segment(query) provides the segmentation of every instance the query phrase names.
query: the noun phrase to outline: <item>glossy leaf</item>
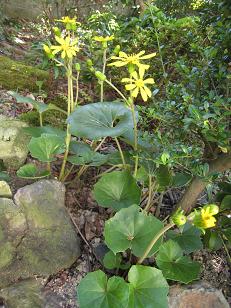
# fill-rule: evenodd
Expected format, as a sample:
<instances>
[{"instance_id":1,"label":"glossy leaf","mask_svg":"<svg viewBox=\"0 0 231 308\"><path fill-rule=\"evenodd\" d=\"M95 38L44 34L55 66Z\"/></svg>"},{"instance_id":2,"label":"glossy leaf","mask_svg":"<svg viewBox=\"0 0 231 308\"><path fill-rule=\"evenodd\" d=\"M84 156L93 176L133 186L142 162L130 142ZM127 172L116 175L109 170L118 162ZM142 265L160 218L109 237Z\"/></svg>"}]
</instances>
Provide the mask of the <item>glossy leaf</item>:
<instances>
[{"instance_id":1,"label":"glossy leaf","mask_svg":"<svg viewBox=\"0 0 231 308\"><path fill-rule=\"evenodd\" d=\"M36 137L40 137L43 134L48 134L55 135L60 137L65 138L66 134L66 132L61 130L60 129L49 126L44 126L42 127L27 127L23 128L23 132L24 131L33 137L38 138Z\"/></svg>"},{"instance_id":2,"label":"glossy leaf","mask_svg":"<svg viewBox=\"0 0 231 308\"><path fill-rule=\"evenodd\" d=\"M106 245L115 253L122 252L130 248L135 256L141 257L147 247L153 238L163 227L163 223L153 216L140 211L141 209L137 205L133 205L128 208L123 209L116 213L114 217L113 217L107 221L106 220L104 233ZM153 255L159 248L162 242L162 238L160 238L150 251L149 256Z\"/></svg>"},{"instance_id":3,"label":"glossy leaf","mask_svg":"<svg viewBox=\"0 0 231 308\"><path fill-rule=\"evenodd\" d=\"M106 275L102 271L98 270L98 271L87 274L81 281L77 289L78 301L80 308L84 308L88 307L95 308L128 308L129 292L129 286L122 278L118 277L112 277L108 279Z\"/></svg>"},{"instance_id":4,"label":"glossy leaf","mask_svg":"<svg viewBox=\"0 0 231 308\"><path fill-rule=\"evenodd\" d=\"M80 155L76 155L70 156L68 157L68 161L75 165L85 165L96 166L100 166L106 163L107 161L107 155L105 155L92 151L91 152L87 152L83 153Z\"/></svg>"},{"instance_id":5,"label":"glossy leaf","mask_svg":"<svg viewBox=\"0 0 231 308\"><path fill-rule=\"evenodd\" d=\"M133 128L133 124L131 111L122 103L110 102L103 103L96 103L90 104L83 106L78 107L68 118L68 122L70 126L71 133L76 136L92 139L90 140L97 140L108 136L113 137L117 137L121 135L126 131Z\"/></svg>"},{"instance_id":6,"label":"glossy leaf","mask_svg":"<svg viewBox=\"0 0 231 308\"><path fill-rule=\"evenodd\" d=\"M168 237L178 243L181 248L184 252L184 253L188 254L195 251L199 250L203 248L203 245L201 239L201 231L197 228L193 226L188 223L186 223L182 229L182 230L178 232L170 230L167 234Z\"/></svg>"},{"instance_id":7,"label":"glossy leaf","mask_svg":"<svg viewBox=\"0 0 231 308\"><path fill-rule=\"evenodd\" d=\"M128 280L130 283L131 291L129 307L136 308L152 308L156 307L161 308L168 308L168 301L167 297L169 289L167 282L163 275L161 271L153 267L144 266L140 265L133 265L130 270L128 274Z\"/></svg>"},{"instance_id":8,"label":"glossy leaf","mask_svg":"<svg viewBox=\"0 0 231 308\"><path fill-rule=\"evenodd\" d=\"M103 175L100 179L94 186L94 196L99 205L105 207L110 207L117 211L121 209L121 208L125 208L130 206L134 204L139 204L140 201L141 191L132 175L127 171L115 171L108 174Z\"/></svg>"},{"instance_id":9,"label":"glossy leaf","mask_svg":"<svg viewBox=\"0 0 231 308\"><path fill-rule=\"evenodd\" d=\"M54 135L48 134L42 134L41 137L35 138L33 136L28 146L30 152L32 156L43 162L50 162L55 160L55 155L63 153L65 149L64 146L64 142L63 138Z\"/></svg>"},{"instance_id":10,"label":"glossy leaf","mask_svg":"<svg viewBox=\"0 0 231 308\"><path fill-rule=\"evenodd\" d=\"M169 240L161 246L156 258L156 262L158 266L162 271L165 278L168 279L184 283L188 283L198 278L200 270L200 265L198 262L192 261L189 257L183 256L183 251L177 242Z\"/></svg>"}]
</instances>

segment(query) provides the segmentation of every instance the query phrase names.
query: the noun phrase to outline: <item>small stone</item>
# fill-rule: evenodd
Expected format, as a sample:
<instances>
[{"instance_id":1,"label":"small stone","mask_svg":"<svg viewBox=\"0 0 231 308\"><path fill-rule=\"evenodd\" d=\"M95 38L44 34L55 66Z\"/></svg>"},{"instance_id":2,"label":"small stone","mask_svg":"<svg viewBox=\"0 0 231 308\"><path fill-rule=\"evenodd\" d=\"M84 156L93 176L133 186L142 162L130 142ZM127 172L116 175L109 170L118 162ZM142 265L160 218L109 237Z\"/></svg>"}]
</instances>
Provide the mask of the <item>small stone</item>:
<instances>
[{"instance_id":1,"label":"small stone","mask_svg":"<svg viewBox=\"0 0 231 308\"><path fill-rule=\"evenodd\" d=\"M7 169L8 168L17 169L23 165L27 157L28 151L27 145L28 145L30 138L23 130L22 128L28 126L26 123L0 115L0 160L2 160Z\"/></svg>"},{"instance_id":2,"label":"small stone","mask_svg":"<svg viewBox=\"0 0 231 308\"><path fill-rule=\"evenodd\" d=\"M13 197L12 196L12 193L10 187L7 182L3 181L0 181L0 197L9 198Z\"/></svg>"},{"instance_id":3,"label":"small stone","mask_svg":"<svg viewBox=\"0 0 231 308\"><path fill-rule=\"evenodd\" d=\"M206 282L201 281L190 285L182 286L179 285L170 287L169 300L169 308L208 308L229 308L229 305L221 291L213 287Z\"/></svg>"}]
</instances>

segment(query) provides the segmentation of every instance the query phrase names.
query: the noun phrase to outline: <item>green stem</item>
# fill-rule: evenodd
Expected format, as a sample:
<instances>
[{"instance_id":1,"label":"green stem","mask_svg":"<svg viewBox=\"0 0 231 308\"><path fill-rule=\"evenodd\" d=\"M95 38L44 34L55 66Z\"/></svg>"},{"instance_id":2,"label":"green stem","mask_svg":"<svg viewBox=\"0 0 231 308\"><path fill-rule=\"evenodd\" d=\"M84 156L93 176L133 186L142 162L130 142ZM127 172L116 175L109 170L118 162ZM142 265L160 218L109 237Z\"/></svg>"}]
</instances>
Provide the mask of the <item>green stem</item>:
<instances>
[{"instance_id":1,"label":"green stem","mask_svg":"<svg viewBox=\"0 0 231 308\"><path fill-rule=\"evenodd\" d=\"M231 263L231 257L228 249L225 243L221 234L219 232L219 236L223 244L223 246L226 252L228 258L228 262Z\"/></svg>"},{"instance_id":2,"label":"green stem","mask_svg":"<svg viewBox=\"0 0 231 308\"><path fill-rule=\"evenodd\" d=\"M105 82L111 86L123 99L127 104L128 102L128 101L121 91L114 85L108 80L106 78Z\"/></svg>"},{"instance_id":3,"label":"green stem","mask_svg":"<svg viewBox=\"0 0 231 308\"><path fill-rule=\"evenodd\" d=\"M79 78L80 72L77 73L76 84L76 94L75 103L75 107L76 107L78 103L79 93Z\"/></svg>"},{"instance_id":4,"label":"green stem","mask_svg":"<svg viewBox=\"0 0 231 308\"><path fill-rule=\"evenodd\" d=\"M69 153L69 149L71 138L71 134L69 132L69 124L67 127L66 144L66 149L65 151L62 165L59 177L59 180L62 181L64 180L65 170L66 165L67 161L68 153Z\"/></svg>"},{"instance_id":5,"label":"green stem","mask_svg":"<svg viewBox=\"0 0 231 308\"><path fill-rule=\"evenodd\" d=\"M105 48L103 52L103 67L102 72L105 76L106 67L107 55L107 48ZM103 102L104 100L104 81L101 81L101 90L100 101Z\"/></svg>"},{"instance_id":6,"label":"green stem","mask_svg":"<svg viewBox=\"0 0 231 308\"><path fill-rule=\"evenodd\" d=\"M40 127L43 127L43 124L42 113L39 113L39 117Z\"/></svg>"},{"instance_id":7,"label":"green stem","mask_svg":"<svg viewBox=\"0 0 231 308\"><path fill-rule=\"evenodd\" d=\"M137 264L142 264L144 260L145 259L146 259L151 250L155 244L165 232L172 228L175 225L172 223L170 223L164 227L158 234L156 234L146 249L143 255L138 260Z\"/></svg>"},{"instance_id":8,"label":"green stem","mask_svg":"<svg viewBox=\"0 0 231 308\"><path fill-rule=\"evenodd\" d=\"M151 206L152 196L153 189L151 188L153 187L152 182L152 177L149 173L149 184L148 193L149 191L148 196L148 200L145 208L144 211L149 212Z\"/></svg>"},{"instance_id":9,"label":"green stem","mask_svg":"<svg viewBox=\"0 0 231 308\"><path fill-rule=\"evenodd\" d=\"M115 137L115 140L120 154L122 161L124 169L126 168L126 162L124 157L123 152L120 145L118 138Z\"/></svg>"},{"instance_id":10,"label":"green stem","mask_svg":"<svg viewBox=\"0 0 231 308\"><path fill-rule=\"evenodd\" d=\"M133 121L134 131L134 149L137 153L138 147L138 137L137 124L135 110L134 102L132 101L131 105L131 109ZM137 155L136 153L135 160L134 177L136 177L138 169L138 165L139 159L138 153Z\"/></svg>"},{"instance_id":11,"label":"green stem","mask_svg":"<svg viewBox=\"0 0 231 308\"><path fill-rule=\"evenodd\" d=\"M51 162L47 162L47 169L49 172L50 174L51 172Z\"/></svg>"}]
</instances>

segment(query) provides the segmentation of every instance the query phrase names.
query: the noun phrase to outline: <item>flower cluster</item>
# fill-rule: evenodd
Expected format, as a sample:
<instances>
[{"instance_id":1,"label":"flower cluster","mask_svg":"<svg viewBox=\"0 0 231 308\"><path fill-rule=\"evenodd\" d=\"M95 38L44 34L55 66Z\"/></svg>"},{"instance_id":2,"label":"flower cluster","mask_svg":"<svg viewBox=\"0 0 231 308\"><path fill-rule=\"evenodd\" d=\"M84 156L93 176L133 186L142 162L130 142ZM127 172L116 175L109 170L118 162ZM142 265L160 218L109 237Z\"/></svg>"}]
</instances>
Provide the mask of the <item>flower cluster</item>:
<instances>
[{"instance_id":1,"label":"flower cluster","mask_svg":"<svg viewBox=\"0 0 231 308\"><path fill-rule=\"evenodd\" d=\"M61 53L61 57L62 59L69 58L69 59L76 55L77 52L79 52L79 47L77 47L78 40L77 39L73 40L68 36L65 38L55 36L56 41L60 44L58 45L53 45L49 47L50 46L45 45L43 46L44 50L48 55L51 58L60 52Z\"/></svg>"},{"instance_id":2,"label":"flower cluster","mask_svg":"<svg viewBox=\"0 0 231 308\"><path fill-rule=\"evenodd\" d=\"M146 51L142 51L137 54L132 54L128 55L124 52L120 51L118 56L112 56L111 59L116 61L109 64L109 66L122 67L127 66L130 73L130 78L123 78L122 81L124 83L128 83L125 85L125 89L131 92L131 97L136 98L140 93L142 98L145 103L151 96L151 92L147 85L148 84L154 84L154 79L150 78L144 79L145 72L150 66L141 62L141 61L149 59L155 56L156 52L148 55L144 55ZM136 69L137 69L138 67L138 73Z\"/></svg>"}]
</instances>

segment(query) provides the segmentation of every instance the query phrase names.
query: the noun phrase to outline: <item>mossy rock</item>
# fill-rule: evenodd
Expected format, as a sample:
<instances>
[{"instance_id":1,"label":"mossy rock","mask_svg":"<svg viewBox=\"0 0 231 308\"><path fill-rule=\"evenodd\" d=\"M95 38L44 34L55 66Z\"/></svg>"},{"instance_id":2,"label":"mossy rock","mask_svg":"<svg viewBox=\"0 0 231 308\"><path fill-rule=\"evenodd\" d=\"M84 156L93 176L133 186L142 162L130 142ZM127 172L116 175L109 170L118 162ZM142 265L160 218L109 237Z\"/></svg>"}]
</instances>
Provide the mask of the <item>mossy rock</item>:
<instances>
[{"instance_id":1,"label":"mossy rock","mask_svg":"<svg viewBox=\"0 0 231 308\"><path fill-rule=\"evenodd\" d=\"M65 114L59 111L51 110L44 112L43 117L43 124L62 129L66 129L66 118ZM39 114L37 111L33 110L26 113L20 115L20 119L28 124L28 125L33 126L38 126L40 125L39 120ZM47 104L53 104L62 109L66 111L67 111L67 102L65 98L66 97L58 96L53 99L48 101Z\"/></svg>"},{"instance_id":2,"label":"mossy rock","mask_svg":"<svg viewBox=\"0 0 231 308\"><path fill-rule=\"evenodd\" d=\"M65 188L60 182L44 180L19 189L14 197L14 201L4 198L0 198L0 278L0 289L7 286L20 279L27 279L33 277L34 275L46 277L56 273L63 269L71 266L80 255L79 239L65 207Z\"/></svg>"},{"instance_id":3,"label":"mossy rock","mask_svg":"<svg viewBox=\"0 0 231 308\"><path fill-rule=\"evenodd\" d=\"M45 71L32 66L29 66L21 62L15 61L9 58L4 56L0 56L0 84L4 89L11 90L22 90L27 89L31 91L38 91L38 86L36 85L36 81L43 81L43 86L44 90L48 89L49 81L49 72Z\"/></svg>"}]
</instances>

